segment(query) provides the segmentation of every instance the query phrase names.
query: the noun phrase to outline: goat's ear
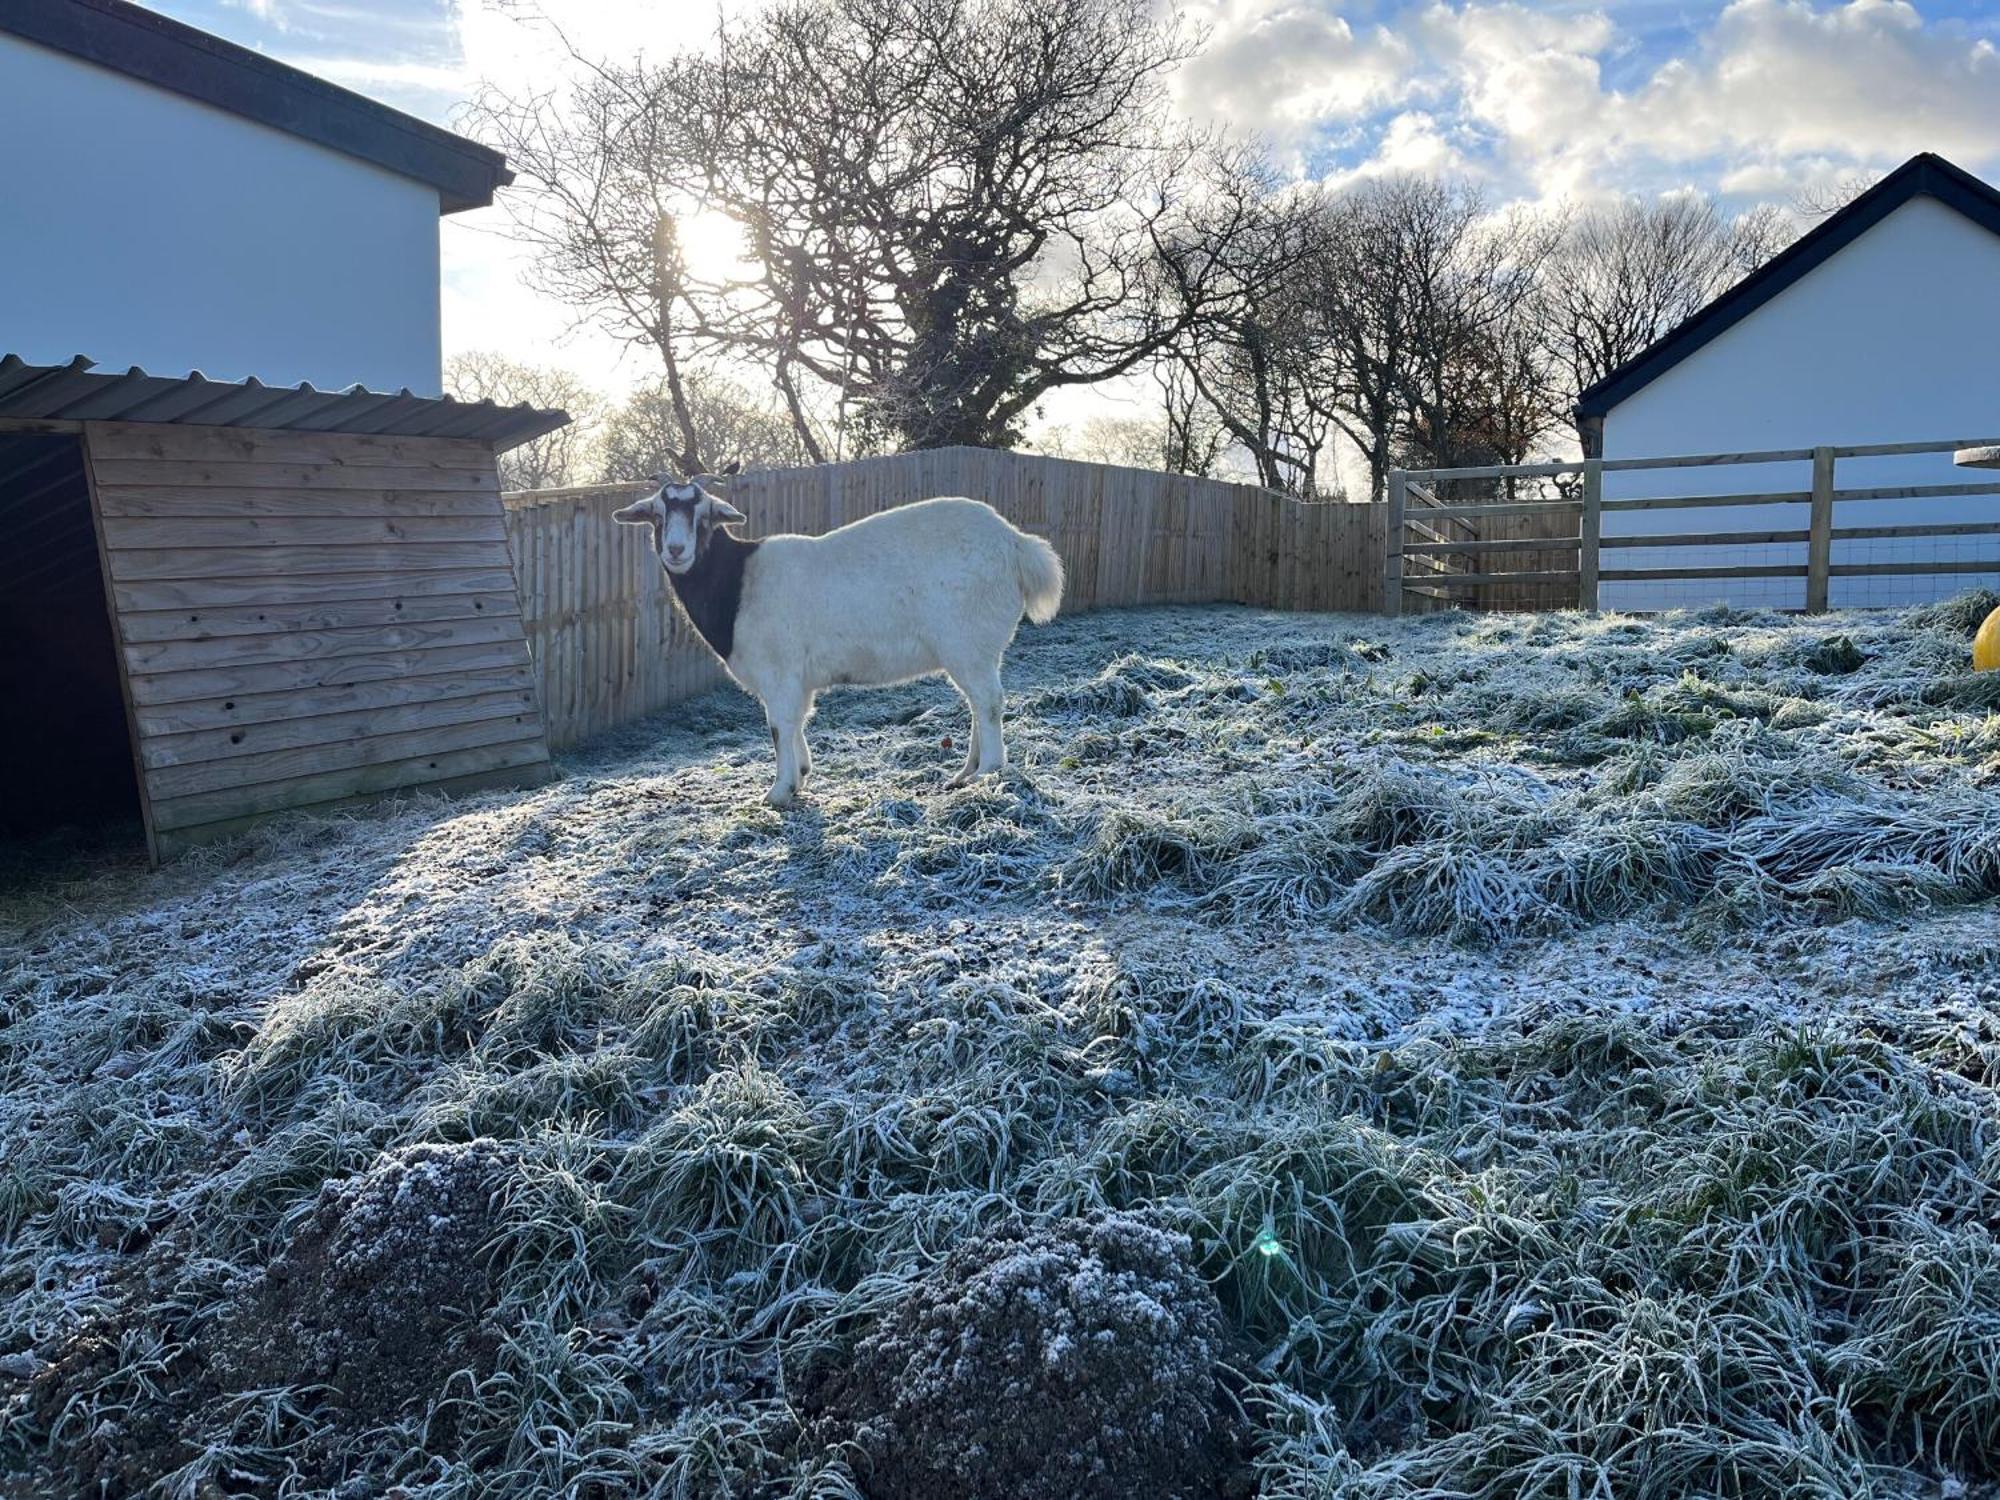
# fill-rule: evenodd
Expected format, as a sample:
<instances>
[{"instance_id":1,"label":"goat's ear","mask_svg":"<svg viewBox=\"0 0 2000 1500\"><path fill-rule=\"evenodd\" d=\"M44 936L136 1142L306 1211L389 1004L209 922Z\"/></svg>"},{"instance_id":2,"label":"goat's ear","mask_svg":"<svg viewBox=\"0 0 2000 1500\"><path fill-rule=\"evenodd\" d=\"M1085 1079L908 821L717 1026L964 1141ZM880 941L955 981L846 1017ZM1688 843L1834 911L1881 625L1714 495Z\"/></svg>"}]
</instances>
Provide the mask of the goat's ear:
<instances>
[{"instance_id":1,"label":"goat's ear","mask_svg":"<svg viewBox=\"0 0 2000 1500\"><path fill-rule=\"evenodd\" d=\"M654 519L652 497L648 496L628 506L612 511L612 519L616 522L629 525L650 524Z\"/></svg>"},{"instance_id":2,"label":"goat's ear","mask_svg":"<svg viewBox=\"0 0 2000 1500\"><path fill-rule=\"evenodd\" d=\"M733 524L745 522L747 518L742 512L721 497L711 494L707 495L710 516L716 523Z\"/></svg>"}]
</instances>

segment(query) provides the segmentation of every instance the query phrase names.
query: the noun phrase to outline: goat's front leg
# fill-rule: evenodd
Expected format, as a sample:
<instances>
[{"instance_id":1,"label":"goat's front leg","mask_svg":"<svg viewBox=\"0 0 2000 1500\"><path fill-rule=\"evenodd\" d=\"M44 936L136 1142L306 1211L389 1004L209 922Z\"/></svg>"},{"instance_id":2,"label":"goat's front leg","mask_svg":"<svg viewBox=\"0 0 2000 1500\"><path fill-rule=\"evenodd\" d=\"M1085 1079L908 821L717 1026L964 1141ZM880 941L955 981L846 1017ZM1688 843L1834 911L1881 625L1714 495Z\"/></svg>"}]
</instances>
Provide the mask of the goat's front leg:
<instances>
[{"instance_id":1,"label":"goat's front leg","mask_svg":"<svg viewBox=\"0 0 2000 1500\"><path fill-rule=\"evenodd\" d=\"M806 759L803 736L805 707L801 698L788 695L766 701L767 722L772 735L777 762L775 780L765 799L769 806L784 807L793 803L803 776Z\"/></svg>"}]
</instances>

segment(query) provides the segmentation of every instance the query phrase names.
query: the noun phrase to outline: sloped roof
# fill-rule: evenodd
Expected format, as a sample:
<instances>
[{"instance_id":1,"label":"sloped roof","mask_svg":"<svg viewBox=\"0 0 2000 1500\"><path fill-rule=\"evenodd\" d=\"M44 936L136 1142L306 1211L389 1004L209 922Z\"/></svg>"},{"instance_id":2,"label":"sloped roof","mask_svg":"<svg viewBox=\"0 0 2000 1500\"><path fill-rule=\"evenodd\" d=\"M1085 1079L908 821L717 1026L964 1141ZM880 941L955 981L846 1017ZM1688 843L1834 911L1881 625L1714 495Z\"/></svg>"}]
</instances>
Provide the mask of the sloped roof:
<instances>
[{"instance_id":1,"label":"sloped roof","mask_svg":"<svg viewBox=\"0 0 2000 1500\"><path fill-rule=\"evenodd\" d=\"M136 366L121 374L97 373L90 360L80 355L63 365L36 365L11 354L0 357L0 418L39 420L95 420L467 439L504 451L568 424L567 412L415 395L406 388L396 393L372 392L358 385L341 392L320 391L307 382L294 387L270 387L253 378L239 382L211 381L197 372L177 377L153 375Z\"/></svg>"},{"instance_id":2,"label":"sloped roof","mask_svg":"<svg viewBox=\"0 0 2000 1500\"><path fill-rule=\"evenodd\" d=\"M1930 196L2000 236L2000 191L1941 157L1924 152L1912 158L1775 257L1623 365L1581 393L1575 411L1580 419L1600 417L1782 293L1913 198Z\"/></svg>"},{"instance_id":3,"label":"sloped roof","mask_svg":"<svg viewBox=\"0 0 2000 1500\"><path fill-rule=\"evenodd\" d=\"M6 0L0 7L0 30L252 120L431 186L438 191L442 213L490 205L496 190L514 180L502 154L263 55L124 0Z\"/></svg>"}]
</instances>

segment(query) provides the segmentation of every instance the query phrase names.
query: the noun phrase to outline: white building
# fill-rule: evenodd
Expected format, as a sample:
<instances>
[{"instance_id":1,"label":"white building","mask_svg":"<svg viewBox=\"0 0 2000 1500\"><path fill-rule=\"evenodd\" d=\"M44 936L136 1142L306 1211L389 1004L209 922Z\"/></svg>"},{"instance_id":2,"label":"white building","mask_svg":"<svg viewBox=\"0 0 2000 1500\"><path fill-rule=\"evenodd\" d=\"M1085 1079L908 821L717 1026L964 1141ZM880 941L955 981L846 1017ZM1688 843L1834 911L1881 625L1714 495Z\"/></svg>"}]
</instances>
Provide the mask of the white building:
<instances>
[{"instance_id":1,"label":"white building","mask_svg":"<svg viewBox=\"0 0 2000 1500\"><path fill-rule=\"evenodd\" d=\"M2000 191L1929 153L1913 159L1631 362L1582 394L1577 414L1600 427L1603 457L1625 458L2000 436ZM1805 586L1797 579L1606 582L1600 594L1605 608L1647 610L1715 602L1798 608ZM1808 490L1808 463L1606 475L1605 497ZM1607 513L1605 535L1802 530L1807 524L1805 505ZM2000 496L1840 503L1836 528L1943 521L2000 522ZM1906 603L2000 582L1996 574L1833 577L1831 606ZM1608 549L1604 567L1731 566L1804 560L1804 544ZM2000 557L2000 535L1937 539L1835 541L1833 563ZM1839 488L1965 482L1999 477L1953 468L1949 455L1842 461L1835 472Z\"/></svg>"},{"instance_id":2,"label":"white building","mask_svg":"<svg viewBox=\"0 0 2000 1500\"><path fill-rule=\"evenodd\" d=\"M48 365L85 353L104 370L136 365L164 375L196 370L217 379L441 392L438 216L484 205L511 177L500 154L124 0L5 0L0 7L0 278L0 349Z\"/></svg>"}]
</instances>

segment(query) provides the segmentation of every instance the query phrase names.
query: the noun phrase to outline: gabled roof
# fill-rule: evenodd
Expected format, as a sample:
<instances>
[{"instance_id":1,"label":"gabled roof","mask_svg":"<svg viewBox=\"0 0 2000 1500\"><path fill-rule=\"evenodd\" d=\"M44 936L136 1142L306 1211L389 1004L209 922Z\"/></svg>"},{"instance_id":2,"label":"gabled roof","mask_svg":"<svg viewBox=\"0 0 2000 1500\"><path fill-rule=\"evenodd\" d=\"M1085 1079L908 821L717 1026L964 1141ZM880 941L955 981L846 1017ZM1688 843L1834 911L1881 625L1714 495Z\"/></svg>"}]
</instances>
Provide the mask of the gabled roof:
<instances>
[{"instance_id":1,"label":"gabled roof","mask_svg":"<svg viewBox=\"0 0 2000 1500\"><path fill-rule=\"evenodd\" d=\"M7 0L0 4L0 30L293 135L436 188L444 214L490 204L496 189L514 180L500 153L247 49L123 0Z\"/></svg>"},{"instance_id":2,"label":"gabled roof","mask_svg":"<svg viewBox=\"0 0 2000 1500\"><path fill-rule=\"evenodd\" d=\"M2000 191L1937 155L1925 152L1910 159L1771 260L1619 368L1581 393L1575 410L1579 419L1598 418L1782 293L1913 198L1928 195L2000 236Z\"/></svg>"},{"instance_id":3,"label":"gabled roof","mask_svg":"<svg viewBox=\"0 0 2000 1500\"><path fill-rule=\"evenodd\" d=\"M268 387L254 378L239 382L210 381L197 372L178 377L153 375L135 366L121 374L96 373L90 360L80 355L64 365L37 365L10 354L0 357L0 419L43 421L101 420L477 440L503 452L569 423L566 412L414 395L407 388L395 393L374 393L358 385L344 391L320 391L310 385Z\"/></svg>"}]
</instances>

